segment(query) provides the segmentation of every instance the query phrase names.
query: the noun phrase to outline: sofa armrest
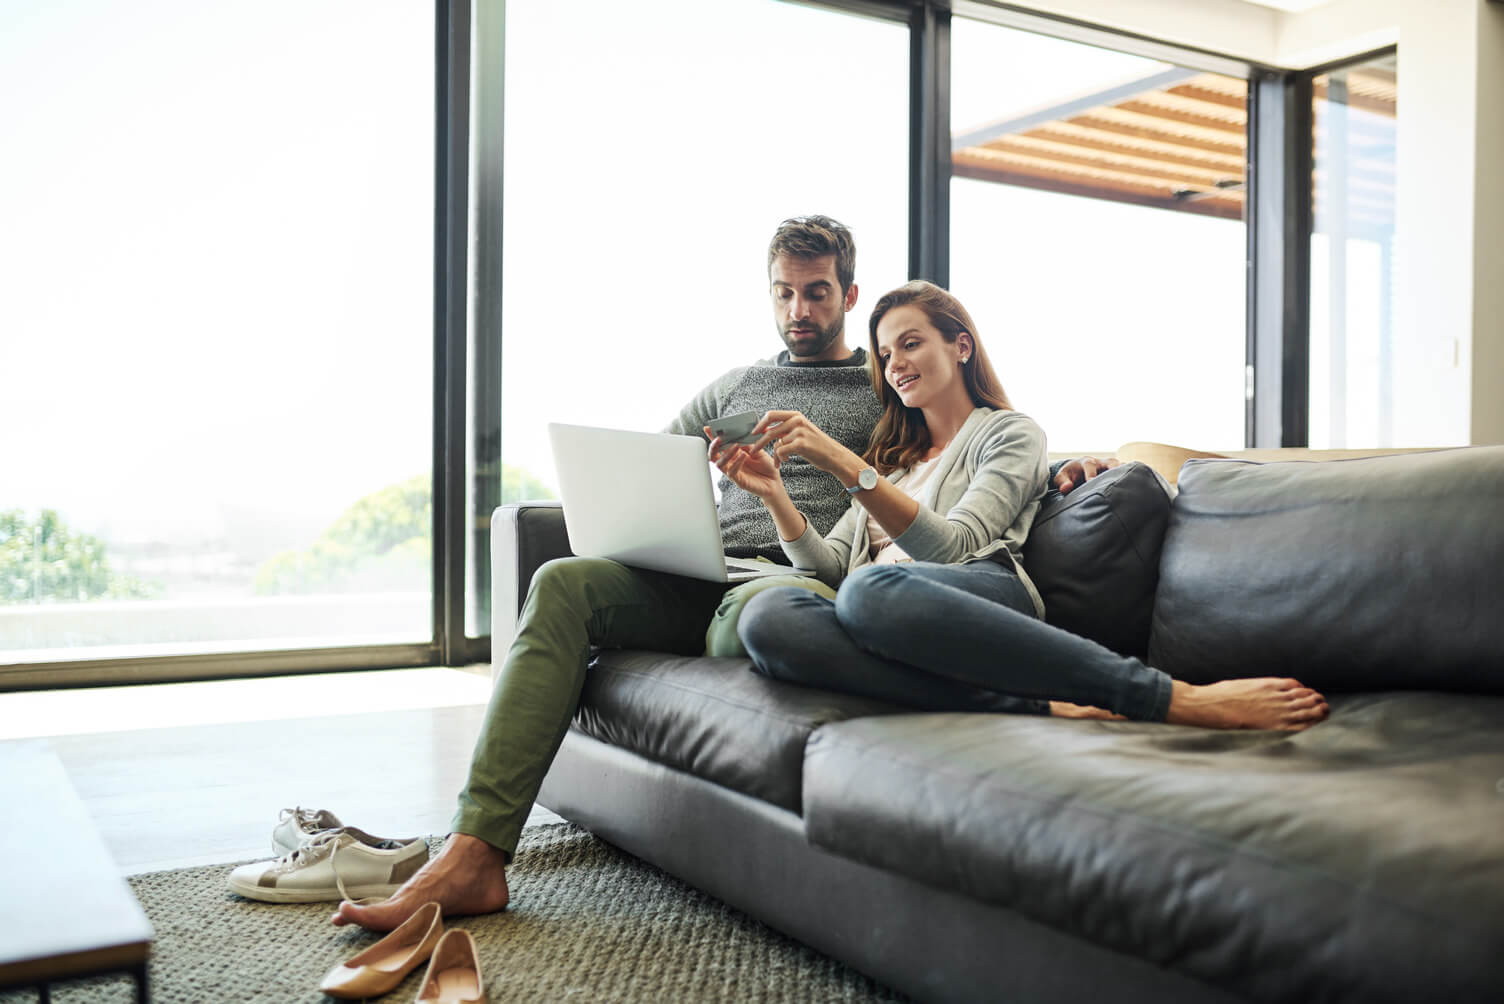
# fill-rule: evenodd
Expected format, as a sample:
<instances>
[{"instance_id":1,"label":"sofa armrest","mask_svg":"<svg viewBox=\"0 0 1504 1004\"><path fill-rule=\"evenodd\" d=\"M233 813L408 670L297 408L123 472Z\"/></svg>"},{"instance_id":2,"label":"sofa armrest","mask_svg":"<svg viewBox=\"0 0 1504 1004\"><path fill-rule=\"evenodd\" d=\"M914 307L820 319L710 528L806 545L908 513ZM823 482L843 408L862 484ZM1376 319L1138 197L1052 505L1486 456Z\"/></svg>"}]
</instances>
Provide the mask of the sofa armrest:
<instances>
[{"instance_id":1,"label":"sofa armrest","mask_svg":"<svg viewBox=\"0 0 1504 1004\"><path fill-rule=\"evenodd\" d=\"M525 601L532 577L540 565L552 559L571 555L561 503L554 501L524 501L500 506L494 511L491 524L492 604L492 628L491 645L493 669L503 661L515 634L517 618Z\"/></svg>"}]
</instances>

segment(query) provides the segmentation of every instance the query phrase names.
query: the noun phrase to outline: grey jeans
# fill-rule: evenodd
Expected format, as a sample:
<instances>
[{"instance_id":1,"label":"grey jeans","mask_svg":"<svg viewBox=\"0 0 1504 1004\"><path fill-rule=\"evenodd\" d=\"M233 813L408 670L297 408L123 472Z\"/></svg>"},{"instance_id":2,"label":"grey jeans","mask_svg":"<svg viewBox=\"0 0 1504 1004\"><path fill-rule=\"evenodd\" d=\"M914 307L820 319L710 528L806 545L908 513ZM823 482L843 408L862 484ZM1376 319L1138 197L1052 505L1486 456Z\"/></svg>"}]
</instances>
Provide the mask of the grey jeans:
<instances>
[{"instance_id":1,"label":"grey jeans","mask_svg":"<svg viewBox=\"0 0 1504 1004\"><path fill-rule=\"evenodd\" d=\"M1000 711L1047 714L1049 699L1095 706L1138 720L1164 721L1169 707L1172 680L1165 673L1036 619L1028 592L1011 568L991 560L958 564L912 563L864 567L843 581L833 602L803 590L771 589L751 599L742 613L738 632L758 671L777 679L833 691L858 694L917 709L941 711Z\"/></svg>"}]
</instances>

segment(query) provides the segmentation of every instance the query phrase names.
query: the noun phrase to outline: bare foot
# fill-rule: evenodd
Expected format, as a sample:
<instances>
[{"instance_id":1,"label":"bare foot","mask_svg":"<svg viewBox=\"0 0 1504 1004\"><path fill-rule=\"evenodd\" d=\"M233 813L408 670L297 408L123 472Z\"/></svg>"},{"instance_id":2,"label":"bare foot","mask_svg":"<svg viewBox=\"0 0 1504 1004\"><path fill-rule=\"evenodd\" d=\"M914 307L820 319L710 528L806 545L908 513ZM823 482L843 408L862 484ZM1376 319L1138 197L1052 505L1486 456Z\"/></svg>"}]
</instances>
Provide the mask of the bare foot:
<instances>
[{"instance_id":1,"label":"bare foot","mask_svg":"<svg viewBox=\"0 0 1504 1004\"><path fill-rule=\"evenodd\" d=\"M477 837L456 833L450 835L441 850L390 897L377 904L362 906L344 900L332 918L334 925L355 924L374 931L390 931L398 926L428 901L439 901L442 916L478 914L500 911L508 905L509 893L505 876L506 854Z\"/></svg>"},{"instance_id":2,"label":"bare foot","mask_svg":"<svg viewBox=\"0 0 1504 1004\"><path fill-rule=\"evenodd\" d=\"M1326 699L1319 693L1289 678L1254 678L1228 680L1200 687L1173 680L1171 701L1166 722L1224 729L1259 729L1297 731L1305 729L1325 719L1329 713Z\"/></svg>"},{"instance_id":3,"label":"bare foot","mask_svg":"<svg viewBox=\"0 0 1504 1004\"><path fill-rule=\"evenodd\" d=\"M1074 719L1126 720L1125 716L1111 712L1103 708L1060 701L1049 701L1050 716Z\"/></svg>"}]
</instances>

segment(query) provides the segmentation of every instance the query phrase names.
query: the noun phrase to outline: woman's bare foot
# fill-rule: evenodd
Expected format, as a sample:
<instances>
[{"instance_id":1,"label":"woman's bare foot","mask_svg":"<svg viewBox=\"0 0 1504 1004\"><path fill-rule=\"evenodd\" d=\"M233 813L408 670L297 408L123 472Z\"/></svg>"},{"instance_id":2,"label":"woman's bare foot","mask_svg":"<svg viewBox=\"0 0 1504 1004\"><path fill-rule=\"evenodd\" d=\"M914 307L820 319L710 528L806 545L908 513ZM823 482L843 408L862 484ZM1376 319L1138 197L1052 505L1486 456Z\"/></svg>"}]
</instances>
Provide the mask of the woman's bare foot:
<instances>
[{"instance_id":1,"label":"woman's bare foot","mask_svg":"<svg viewBox=\"0 0 1504 1004\"><path fill-rule=\"evenodd\" d=\"M1300 731L1323 720L1329 715L1328 704L1322 695L1293 679L1283 678L1231 679L1201 687L1174 680L1167 722L1223 729L1255 729Z\"/></svg>"},{"instance_id":2,"label":"woman's bare foot","mask_svg":"<svg viewBox=\"0 0 1504 1004\"><path fill-rule=\"evenodd\" d=\"M1060 701L1049 701L1050 716L1074 719L1125 720L1125 716L1095 706L1083 705Z\"/></svg>"},{"instance_id":3,"label":"woman's bare foot","mask_svg":"<svg viewBox=\"0 0 1504 1004\"><path fill-rule=\"evenodd\" d=\"M355 924L374 931L390 931L398 926L428 901L439 901L442 916L480 914L500 911L507 906L510 897L505 876L505 853L480 839L466 834L450 834L441 850L390 897L377 904L361 906L349 901L341 902L331 921L336 925Z\"/></svg>"}]
</instances>

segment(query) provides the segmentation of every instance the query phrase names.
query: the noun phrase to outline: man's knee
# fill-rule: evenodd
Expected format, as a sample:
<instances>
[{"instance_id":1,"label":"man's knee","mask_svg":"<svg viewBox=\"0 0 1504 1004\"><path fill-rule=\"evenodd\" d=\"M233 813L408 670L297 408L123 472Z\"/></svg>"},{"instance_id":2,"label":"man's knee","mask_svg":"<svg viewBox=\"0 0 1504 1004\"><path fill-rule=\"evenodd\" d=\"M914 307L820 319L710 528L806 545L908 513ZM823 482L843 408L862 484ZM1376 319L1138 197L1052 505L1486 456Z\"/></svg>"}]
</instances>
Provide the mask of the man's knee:
<instances>
[{"instance_id":1,"label":"man's knee","mask_svg":"<svg viewBox=\"0 0 1504 1004\"><path fill-rule=\"evenodd\" d=\"M550 560L540 565L533 576L524 610L530 607L542 611L573 610L581 616L589 616L593 609L591 584L607 581L608 576L621 574L625 567L608 559L569 556Z\"/></svg>"}]
</instances>

